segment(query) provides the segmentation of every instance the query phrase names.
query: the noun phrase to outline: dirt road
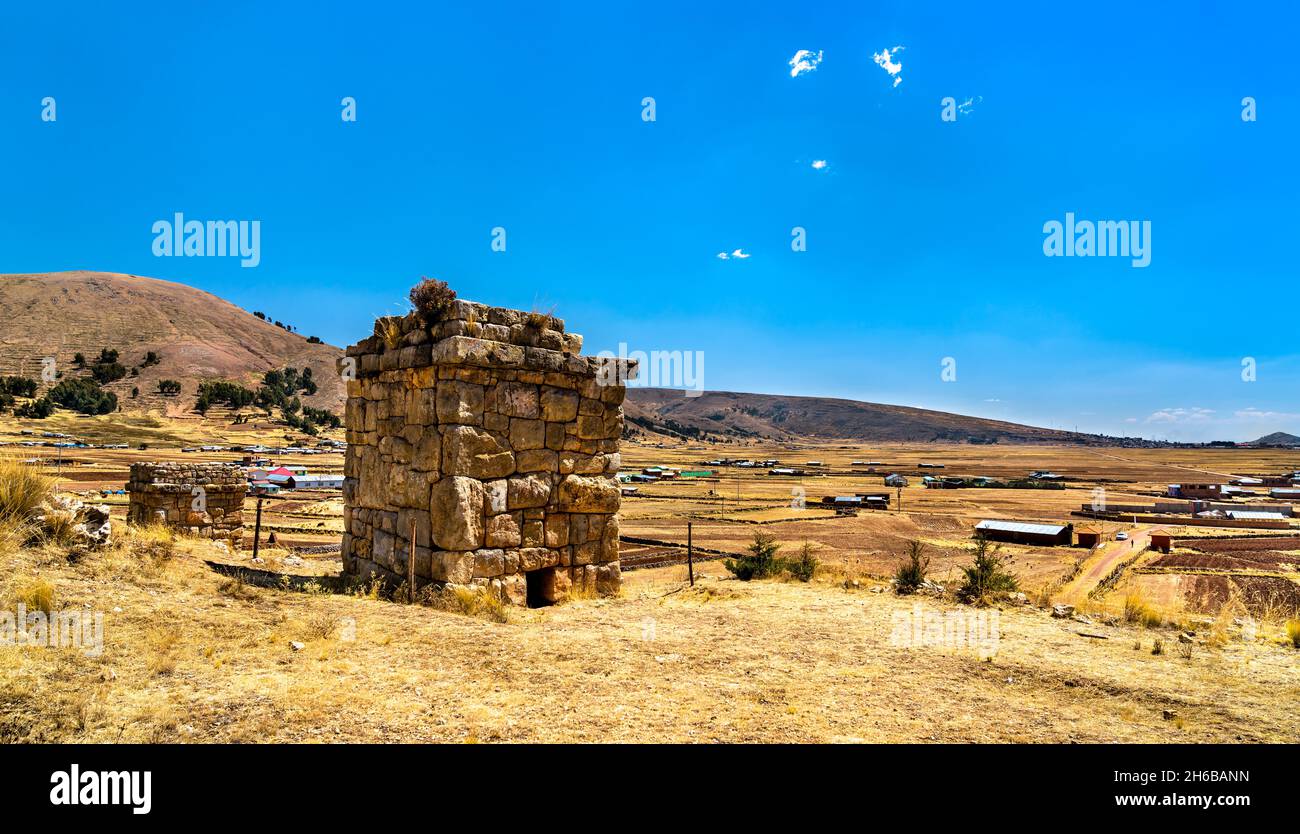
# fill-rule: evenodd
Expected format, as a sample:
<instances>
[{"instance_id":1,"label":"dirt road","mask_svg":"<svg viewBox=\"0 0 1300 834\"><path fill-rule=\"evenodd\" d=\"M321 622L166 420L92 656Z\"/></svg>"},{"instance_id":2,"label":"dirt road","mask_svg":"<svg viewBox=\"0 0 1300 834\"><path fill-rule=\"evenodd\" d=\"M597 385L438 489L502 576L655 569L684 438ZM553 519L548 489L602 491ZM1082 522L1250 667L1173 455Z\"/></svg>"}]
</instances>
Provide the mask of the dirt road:
<instances>
[{"instance_id":1,"label":"dirt road","mask_svg":"<svg viewBox=\"0 0 1300 834\"><path fill-rule=\"evenodd\" d=\"M1110 541L1098 546L1084 564L1078 575L1056 595L1054 602L1076 605L1086 599L1088 594L1120 564L1134 557L1148 547L1153 526L1148 526L1128 531L1129 538L1125 541Z\"/></svg>"}]
</instances>

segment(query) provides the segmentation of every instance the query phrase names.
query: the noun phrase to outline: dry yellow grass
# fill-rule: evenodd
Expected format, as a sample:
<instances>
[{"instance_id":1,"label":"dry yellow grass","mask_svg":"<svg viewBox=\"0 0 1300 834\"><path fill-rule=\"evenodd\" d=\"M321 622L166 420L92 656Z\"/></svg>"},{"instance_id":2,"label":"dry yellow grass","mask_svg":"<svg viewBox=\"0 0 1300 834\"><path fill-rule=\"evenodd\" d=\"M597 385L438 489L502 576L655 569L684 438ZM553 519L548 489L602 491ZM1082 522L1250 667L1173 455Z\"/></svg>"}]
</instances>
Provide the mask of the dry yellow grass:
<instances>
[{"instance_id":1,"label":"dry yellow grass","mask_svg":"<svg viewBox=\"0 0 1300 834\"><path fill-rule=\"evenodd\" d=\"M811 584L728 580L718 563L699 564L693 590L678 567L629 573L622 598L583 600L539 610L516 609L507 623L359 594L236 585L204 564L212 545L176 538L174 554L129 571L121 562L153 551L153 532L116 529L117 547L70 564L46 547L7 556L1 568L18 582L43 581L58 589L56 605L106 611L104 653L94 658L74 649L0 647L0 741L732 741L1294 741L1300 728L1292 706L1300 690L1292 648L1235 640L1187 658L1129 650L1139 632L1124 626L1089 625L1110 640L1082 639L1073 624L1028 607L1000 610L1000 643L988 662L967 649L895 644L896 624L918 609L943 615L970 611L945 602L846 590L819 575ZM1187 718L1182 729L1160 718L1165 708Z\"/></svg>"},{"instance_id":2,"label":"dry yellow grass","mask_svg":"<svg viewBox=\"0 0 1300 834\"><path fill-rule=\"evenodd\" d=\"M1146 628L1152 628L1160 626L1164 619L1159 611L1154 608L1140 593L1133 591L1126 596L1124 602L1124 621Z\"/></svg>"}]
</instances>

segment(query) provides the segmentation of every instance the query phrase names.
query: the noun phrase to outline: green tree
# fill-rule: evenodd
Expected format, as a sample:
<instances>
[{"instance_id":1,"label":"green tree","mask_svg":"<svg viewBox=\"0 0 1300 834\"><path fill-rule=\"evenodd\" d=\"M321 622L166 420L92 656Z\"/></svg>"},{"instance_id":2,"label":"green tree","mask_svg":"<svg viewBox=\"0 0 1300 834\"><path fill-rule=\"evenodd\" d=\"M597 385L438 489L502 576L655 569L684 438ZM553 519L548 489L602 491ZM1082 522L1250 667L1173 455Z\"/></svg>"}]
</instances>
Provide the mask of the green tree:
<instances>
[{"instance_id":1,"label":"green tree","mask_svg":"<svg viewBox=\"0 0 1300 834\"><path fill-rule=\"evenodd\" d=\"M724 561L724 567L742 581L767 578L779 572L781 565L778 555L780 548L771 534L760 531L755 534L753 542L746 548L747 553L734 560L730 559Z\"/></svg>"}]
</instances>

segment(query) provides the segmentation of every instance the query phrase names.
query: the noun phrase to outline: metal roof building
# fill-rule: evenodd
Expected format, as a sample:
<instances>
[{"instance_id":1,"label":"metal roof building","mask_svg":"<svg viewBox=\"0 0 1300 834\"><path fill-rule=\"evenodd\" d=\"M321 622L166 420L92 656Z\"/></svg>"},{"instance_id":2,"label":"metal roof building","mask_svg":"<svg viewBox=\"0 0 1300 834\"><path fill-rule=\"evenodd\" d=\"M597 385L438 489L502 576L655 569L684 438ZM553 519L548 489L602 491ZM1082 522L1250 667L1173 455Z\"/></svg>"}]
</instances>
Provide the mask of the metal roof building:
<instances>
[{"instance_id":1,"label":"metal roof building","mask_svg":"<svg viewBox=\"0 0 1300 834\"><path fill-rule=\"evenodd\" d=\"M993 541L997 541L1048 546L1069 545L1073 543L1073 526L1069 524L1063 525L995 520L983 520L976 525L975 529L978 535Z\"/></svg>"}]
</instances>

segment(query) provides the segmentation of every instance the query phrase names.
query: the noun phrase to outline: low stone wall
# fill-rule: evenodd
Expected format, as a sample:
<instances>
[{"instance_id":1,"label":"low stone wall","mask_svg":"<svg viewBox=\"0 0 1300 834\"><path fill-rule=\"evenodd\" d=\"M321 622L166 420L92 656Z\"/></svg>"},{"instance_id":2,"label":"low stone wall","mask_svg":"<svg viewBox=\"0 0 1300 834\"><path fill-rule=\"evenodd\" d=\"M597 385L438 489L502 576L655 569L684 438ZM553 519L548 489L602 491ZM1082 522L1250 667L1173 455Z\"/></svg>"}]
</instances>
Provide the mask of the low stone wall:
<instances>
[{"instance_id":1,"label":"low stone wall","mask_svg":"<svg viewBox=\"0 0 1300 834\"><path fill-rule=\"evenodd\" d=\"M133 463L130 469L128 523L142 525L158 522L188 534L229 541L232 548L240 547L243 531L243 504L247 489L246 476L241 468L233 464L212 463L200 464L178 463Z\"/></svg>"},{"instance_id":2,"label":"low stone wall","mask_svg":"<svg viewBox=\"0 0 1300 834\"><path fill-rule=\"evenodd\" d=\"M378 320L375 335L349 348L339 367L347 382L344 572L394 585L407 579L413 557L414 582L479 586L512 603L537 605L562 600L575 589L605 595L617 593L621 580L618 558L619 452L627 372L618 375L614 361L580 356L582 340L555 318L458 300L433 323L416 314Z\"/></svg>"}]
</instances>

